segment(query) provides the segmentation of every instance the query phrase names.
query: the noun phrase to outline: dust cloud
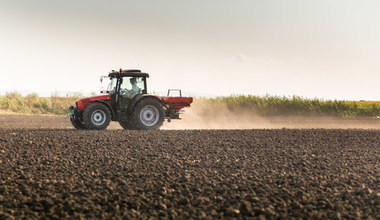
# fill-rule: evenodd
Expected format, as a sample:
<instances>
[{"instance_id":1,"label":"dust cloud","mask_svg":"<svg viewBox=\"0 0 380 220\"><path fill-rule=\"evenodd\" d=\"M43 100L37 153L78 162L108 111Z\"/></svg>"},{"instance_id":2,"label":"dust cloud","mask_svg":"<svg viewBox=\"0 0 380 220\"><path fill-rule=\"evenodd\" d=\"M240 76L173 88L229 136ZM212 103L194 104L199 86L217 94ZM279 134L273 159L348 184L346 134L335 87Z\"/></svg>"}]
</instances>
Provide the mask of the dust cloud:
<instances>
[{"instance_id":1,"label":"dust cloud","mask_svg":"<svg viewBox=\"0 0 380 220\"><path fill-rule=\"evenodd\" d=\"M254 111L242 110L238 110L240 111L230 109L224 104L212 104L197 102L192 104L191 108L185 108L185 110L181 116L182 120L172 120L170 123L166 122L164 124L163 129L248 129L264 127L268 127L269 125L265 118L258 116Z\"/></svg>"},{"instance_id":2,"label":"dust cloud","mask_svg":"<svg viewBox=\"0 0 380 220\"><path fill-rule=\"evenodd\" d=\"M240 108L242 109L232 109L223 104L212 104L200 102L194 102L190 108L185 108L184 114L181 114L181 120L173 120L169 123L165 121L162 129L276 129L285 128L308 129L315 128L338 129L380 129L380 118L352 118L324 117L316 116L312 117L294 116L284 117L278 116L264 117L259 115L252 109Z\"/></svg>"}]
</instances>

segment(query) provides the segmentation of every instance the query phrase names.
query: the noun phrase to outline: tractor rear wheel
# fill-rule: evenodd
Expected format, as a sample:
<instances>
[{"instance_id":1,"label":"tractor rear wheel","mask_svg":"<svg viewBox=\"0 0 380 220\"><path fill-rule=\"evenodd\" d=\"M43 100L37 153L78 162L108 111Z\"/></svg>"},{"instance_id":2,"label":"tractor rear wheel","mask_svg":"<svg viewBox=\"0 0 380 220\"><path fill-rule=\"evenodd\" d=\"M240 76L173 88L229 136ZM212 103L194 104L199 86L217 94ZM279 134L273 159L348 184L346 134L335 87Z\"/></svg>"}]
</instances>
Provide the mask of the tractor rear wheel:
<instances>
[{"instance_id":1,"label":"tractor rear wheel","mask_svg":"<svg viewBox=\"0 0 380 220\"><path fill-rule=\"evenodd\" d=\"M132 122L130 121L126 122L119 122L120 126L125 130L135 130L135 129Z\"/></svg>"},{"instance_id":2,"label":"tractor rear wheel","mask_svg":"<svg viewBox=\"0 0 380 220\"><path fill-rule=\"evenodd\" d=\"M107 128L111 120L111 113L107 106L103 105L105 104L96 103L87 107L83 114L83 118L84 124L88 129L98 130L102 130Z\"/></svg>"},{"instance_id":3,"label":"tractor rear wheel","mask_svg":"<svg viewBox=\"0 0 380 220\"><path fill-rule=\"evenodd\" d=\"M132 114L132 122L134 127L138 130L157 130L162 126L164 119L164 110L162 104L157 100L153 98L145 98L140 101L136 105Z\"/></svg>"}]
</instances>

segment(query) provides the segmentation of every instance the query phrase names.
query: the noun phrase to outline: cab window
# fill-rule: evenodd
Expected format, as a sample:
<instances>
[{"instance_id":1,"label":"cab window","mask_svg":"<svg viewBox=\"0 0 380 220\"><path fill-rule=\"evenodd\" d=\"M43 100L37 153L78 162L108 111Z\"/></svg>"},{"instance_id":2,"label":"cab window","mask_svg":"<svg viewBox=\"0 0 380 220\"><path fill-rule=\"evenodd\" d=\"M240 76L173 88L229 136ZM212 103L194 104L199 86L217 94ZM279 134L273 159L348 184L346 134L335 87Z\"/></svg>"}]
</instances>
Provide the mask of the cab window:
<instances>
[{"instance_id":1,"label":"cab window","mask_svg":"<svg viewBox=\"0 0 380 220\"><path fill-rule=\"evenodd\" d=\"M138 94L142 94L145 90L145 88L144 77L123 77L123 80L120 86L120 94L122 97L131 99Z\"/></svg>"}]
</instances>

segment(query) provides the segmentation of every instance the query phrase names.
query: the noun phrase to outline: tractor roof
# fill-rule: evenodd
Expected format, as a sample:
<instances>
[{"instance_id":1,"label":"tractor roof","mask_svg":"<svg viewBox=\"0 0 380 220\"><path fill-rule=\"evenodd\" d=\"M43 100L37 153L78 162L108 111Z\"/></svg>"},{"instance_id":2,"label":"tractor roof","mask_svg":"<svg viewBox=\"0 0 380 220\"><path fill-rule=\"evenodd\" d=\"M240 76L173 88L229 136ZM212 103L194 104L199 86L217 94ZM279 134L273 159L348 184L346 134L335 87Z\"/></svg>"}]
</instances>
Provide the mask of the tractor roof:
<instances>
[{"instance_id":1,"label":"tractor roof","mask_svg":"<svg viewBox=\"0 0 380 220\"><path fill-rule=\"evenodd\" d=\"M123 77L127 76L132 77L149 77L149 75L150 74L141 72L141 70L131 69L129 70L122 70L121 72L115 71L114 70L107 76L112 77Z\"/></svg>"}]
</instances>

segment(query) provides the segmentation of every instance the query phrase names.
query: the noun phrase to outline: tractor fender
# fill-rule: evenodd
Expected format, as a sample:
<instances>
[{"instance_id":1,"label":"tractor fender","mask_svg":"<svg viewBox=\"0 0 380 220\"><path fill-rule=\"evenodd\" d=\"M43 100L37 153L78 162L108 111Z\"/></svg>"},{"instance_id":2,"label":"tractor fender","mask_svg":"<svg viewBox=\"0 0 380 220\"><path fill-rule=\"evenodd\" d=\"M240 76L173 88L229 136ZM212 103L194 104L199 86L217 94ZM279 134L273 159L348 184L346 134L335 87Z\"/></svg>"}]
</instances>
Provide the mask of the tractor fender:
<instances>
[{"instance_id":1,"label":"tractor fender","mask_svg":"<svg viewBox=\"0 0 380 220\"><path fill-rule=\"evenodd\" d=\"M140 95L136 95L133 100L132 100L128 106L127 111L128 115L131 115L132 114L137 103L143 99L148 98L153 98L155 99L164 106L166 105L156 96L151 95L147 94L138 94Z\"/></svg>"},{"instance_id":2,"label":"tractor fender","mask_svg":"<svg viewBox=\"0 0 380 220\"><path fill-rule=\"evenodd\" d=\"M92 102L96 103L100 103L105 105L106 106L107 106L111 113L111 114L112 119L114 116L114 112L110 105L106 102L102 100L96 100Z\"/></svg>"}]
</instances>

